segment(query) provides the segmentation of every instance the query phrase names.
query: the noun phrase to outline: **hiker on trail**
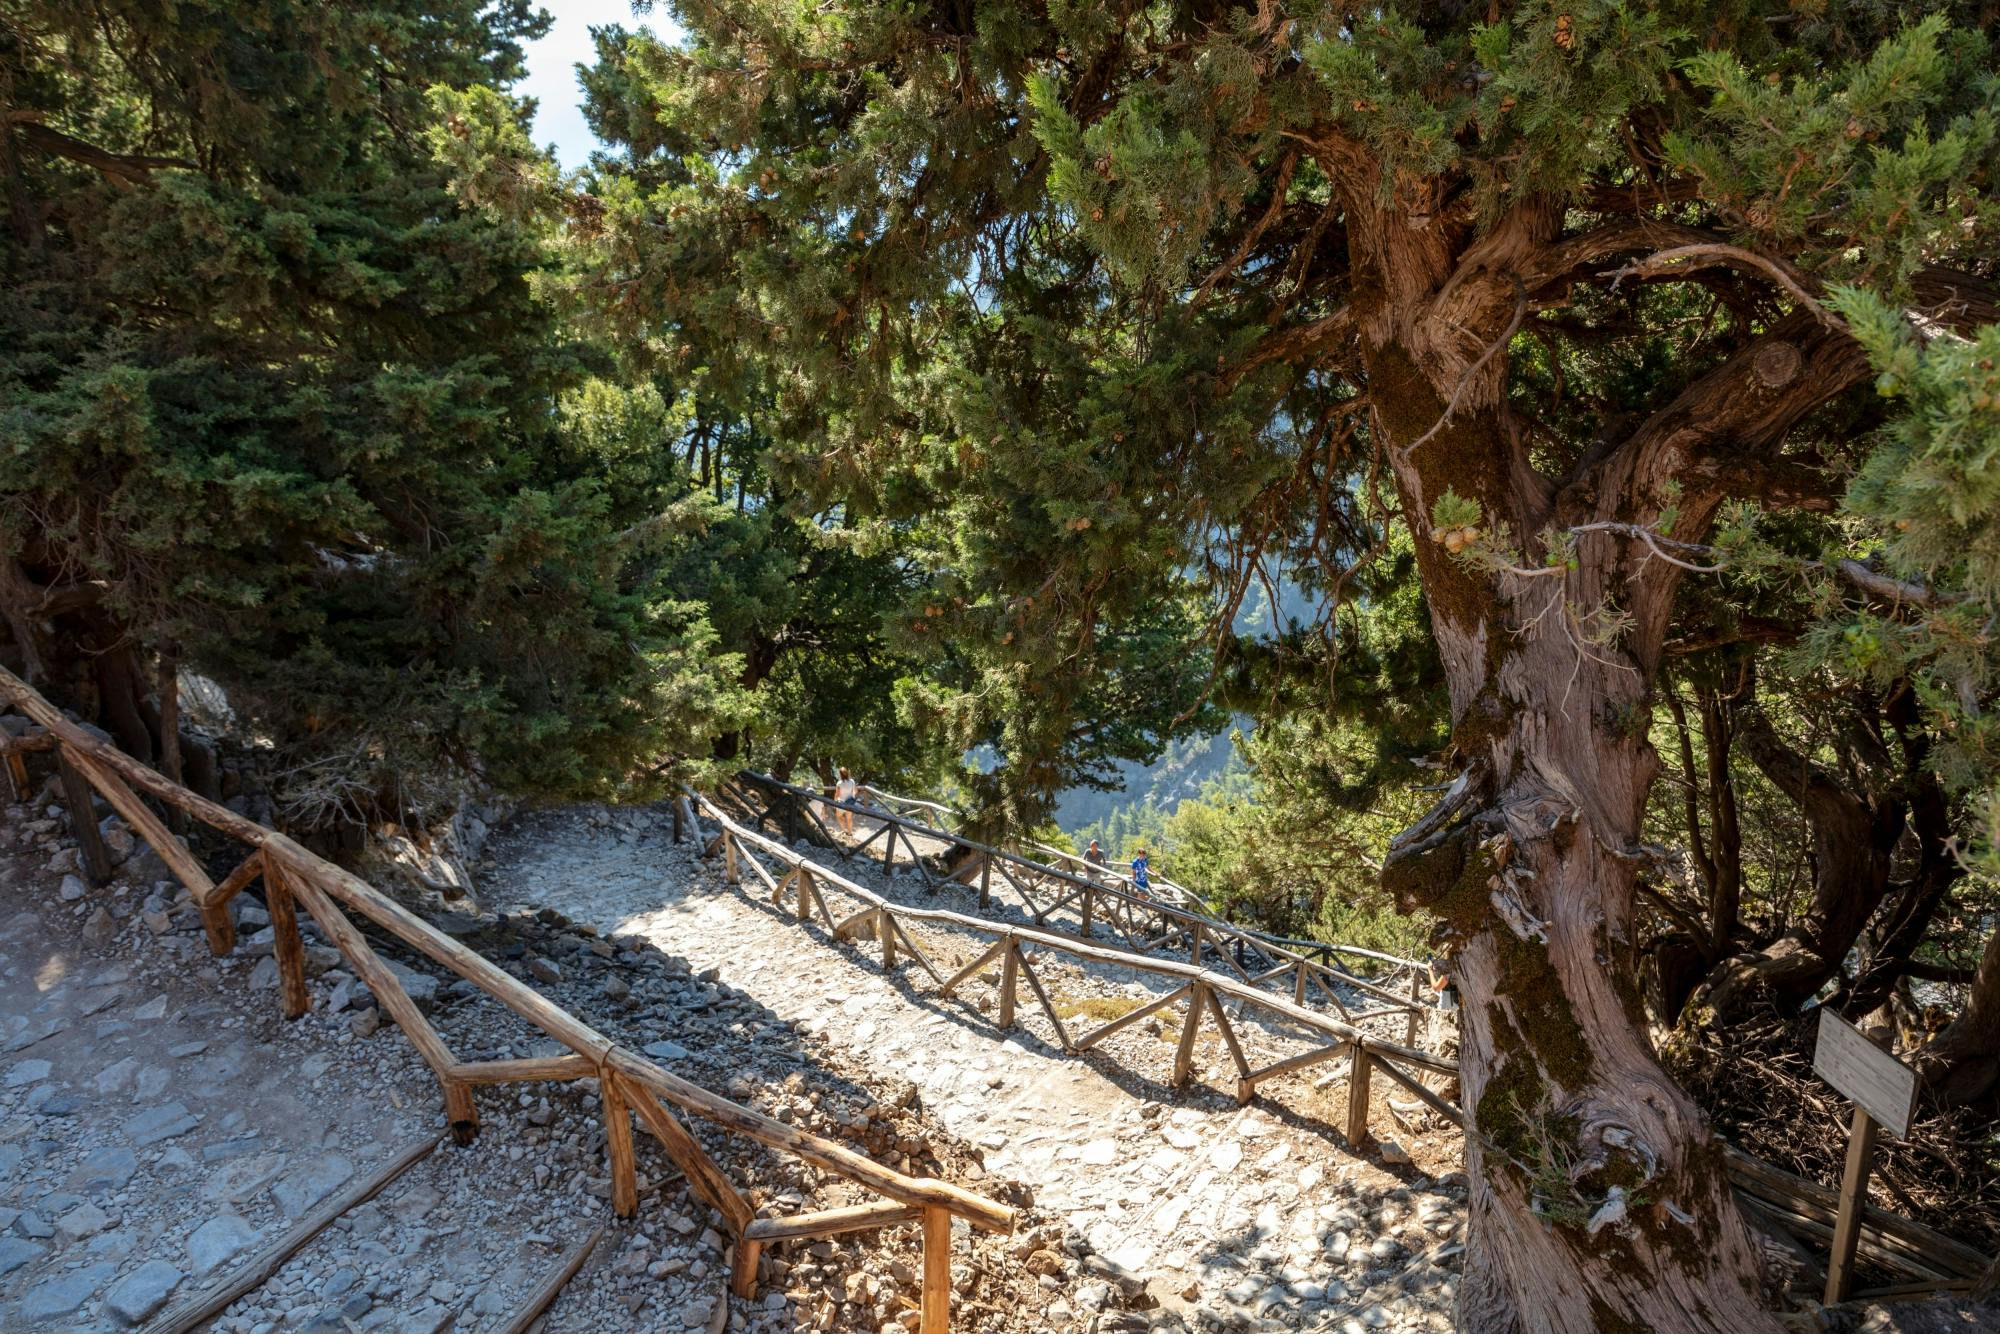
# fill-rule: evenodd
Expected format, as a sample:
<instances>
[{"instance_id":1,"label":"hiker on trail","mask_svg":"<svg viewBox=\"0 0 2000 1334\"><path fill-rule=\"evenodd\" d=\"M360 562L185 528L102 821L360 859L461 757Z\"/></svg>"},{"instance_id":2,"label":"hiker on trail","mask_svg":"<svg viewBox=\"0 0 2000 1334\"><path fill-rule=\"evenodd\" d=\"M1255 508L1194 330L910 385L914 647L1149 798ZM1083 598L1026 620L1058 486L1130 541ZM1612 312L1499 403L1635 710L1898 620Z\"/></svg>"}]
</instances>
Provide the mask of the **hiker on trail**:
<instances>
[{"instance_id":1,"label":"hiker on trail","mask_svg":"<svg viewBox=\"0 0 2000 1334\"><path fill-rule=\"evenodd\" d=\"M841 767L838 772L838 779L834 791L836 801L851 804L856 801L858 794L858 783L847 767ZM855 816L853 810L842 806L835 806L835 814L840 828L849 835L855 833Z\"/></svg>"},{"instance_id":2,"label":"hiker on trail","mask_svg":"<svg viewBox=\"0 0 2000 1334\"><path fill-rule=\"evenodd\" d=\"M1091 879L1097 879L1097 871L1107 867L1107 858L1098 839L1092 838L1084 854L1084 861L1092 868Z\"/></svg>"},{"instance_id":3,"label":"hiker on trail","mask_svg":"<svg viewBox=\"0 0 2000 1334\"><path fill-rule=\"evenodd\" d=\"M1150 897L1150 865L1148 851L1141 847L1136 853L1131 862L1131 874L1134 887L1143 895Z\"/></svg>"}]
</instances>

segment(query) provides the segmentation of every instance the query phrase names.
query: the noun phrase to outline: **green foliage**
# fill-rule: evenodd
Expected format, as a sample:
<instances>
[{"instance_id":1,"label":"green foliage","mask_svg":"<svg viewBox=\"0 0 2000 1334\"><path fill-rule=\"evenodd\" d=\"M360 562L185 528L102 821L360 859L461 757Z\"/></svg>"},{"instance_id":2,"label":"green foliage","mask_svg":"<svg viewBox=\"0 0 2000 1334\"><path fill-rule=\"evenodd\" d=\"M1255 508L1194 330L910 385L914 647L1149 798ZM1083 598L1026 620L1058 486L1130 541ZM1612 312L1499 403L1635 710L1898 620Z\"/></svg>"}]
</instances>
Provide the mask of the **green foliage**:
<instances>
[{"instance_id":1,"label":"green foliage","mask_svg":"<svg viewBox=\"0 0 2000 1334\"><path fill-rule=\"evenodd\" d=\"M1828 615L1815 626L1804 650L1810 659L1832 662L1847 674L1873 683L1910 681L1942 734L1936 760L1954 790L2000 782L2000 735L1986 706L2000 680L2000 659L1989 640L1992 617L2000 601L2000 481L1995 477L2000 441L2000 325L1985 325L1970 339L1947 334L1920 340L1917 330L1878 297L1850 287L1834 297L1899 408L1875 435L1873 450L1850 484L1847 507L1869 525L1852 556L1878 556L1886 571L1905 582L1909 606L1861 605Z\"/></svg>"},{"instance_id":2,"label":"green foliage","mask_svg":"<svg viewBox=\"0 0 2000 1334\"><path fill-rule=\"evenodd\" d=\"M385 0L365 5L216 4L147 13L98 4L14 6L0 58L11 105L51 135L16 141L0 327L0 556L19 571L9 621L64 695L110 694L107 666L71 656L80 643L127 659L161 650L222 682L249 726L274 742L284 814L304 827L334 818L426 821L482 774L521 792L599 796L705 749L709 730L742 709L702 607L635 575L619 535L647 503L633 437L660 424L660 402L638 411L583 375L578 353L531 290L552 260L534 233L494 213L458 210L425 143L459 142L423 90L453 86L495 126L518 126L524 113L503 91L520 72L520 43L547 25L523 4L416 6ZM63 600L47 638L20 589Z\"/></svg>"},{"instance_id":3,"label":"green foliage","mask_svg":"<svg viewBox=\"0 0 2000 1334\"><path fill-rule=\"evenodd\" d=\"M1669 159L1701 178L1705 192L1738 215L1749 233L1779 248L1808 247L1799 258L1831 276L1849 276L1895 291L1921 265L1945 262L1996 221L1994 199L1973 187L1990 165L2000 130L1993 104L1996 86L1988 40L1976 31L1952 30L1943 14L1931 14L1877 46L1864 60L1811 70L1799 63L1759 74L1731 50L1711 50L1689 58L1684 69L1691 81L1714 97L1701 129L1667 136ZM1827 217L1841 215L1846 233L1868 237L1868 246L1821 254L1813 248Z\"/></svg>"}]
</instances>

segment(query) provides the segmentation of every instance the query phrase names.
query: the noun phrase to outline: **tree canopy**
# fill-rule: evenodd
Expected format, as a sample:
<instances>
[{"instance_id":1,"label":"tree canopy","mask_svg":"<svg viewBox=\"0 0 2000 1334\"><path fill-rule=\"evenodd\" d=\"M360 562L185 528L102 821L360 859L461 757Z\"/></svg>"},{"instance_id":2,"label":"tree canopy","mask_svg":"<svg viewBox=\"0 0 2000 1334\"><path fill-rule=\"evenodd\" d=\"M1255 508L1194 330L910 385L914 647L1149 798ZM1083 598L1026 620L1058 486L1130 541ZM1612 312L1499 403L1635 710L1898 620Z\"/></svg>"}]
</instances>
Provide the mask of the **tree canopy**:
<instances>
[{"instance_id":1,"label":"tree canopy","mask_svg":"<svg viewBox=\"0 0 2000 1334\"><path fill-rule=\"evenodd\" d=\"M1783 602L1790 672L1829 724L1881 740L1879 800L1856 767L1816 763L1735 685L1721 702L1747 754L1843 858L1818 911L1776 929L1725 924L1709 993L1814 994L1906 869L1915 901L1952 893L1950 796L1982 783L1992 587L1981 572L1982 464L1995 436L1989 362L1996 78L1975 6L1551 5L1356 10L1337 5L795 6L740 0L679 6L686 42L609 36L592 91L625 124L646 126L640 169L569 206L631 332L698 366L763 366L770 425L800 481L871 518L921 522L951 543L934 631L983 661L977 707L1004 703L1022 761L1059 737L1134 614L1200 575L1228 597L1271 570L1366 605L1358 579L1406 532L1452 727L1443 798L1386 848L1385 886L1434 918L1467 1005L1463 1065L1477 1198L1461 1315L1469 1327L1760 1327L1757 1259L1701 1116L1657 1066L1641 1031L1640 945L1663 868L1644 835L1661 759L1649 736L1693 642L1741 642L1744 606ZM1057 771L1012 761L997 781L1023 809L1052 796ZM1606 1227L1633 1263L1604 1263Z\"/></svg>"},{"instance_id":2,"label":"tree canopy","mask_svg":"<svg viewBox=\"0 0 2000 1334\"><path fill-rule=\"evenodd\" d=\"M1297 931L1367 880L1421 924L1465 1000L1461 1065L1473 1202L1460 1321L1474 1329L1773 1329L1757 1246L1725 1183L1712 1125L1653 1047L1654 1022L1693 1033L1757 1014L1783 1030L1810 1004L1921 1019L1920 980L1965 998L1917 1053L1940 1105L1994 1099L2000 944L1994 933L2000 383L1995 284L2000 88L1986 10L1975 4L1327 4L682 1L680 39L608 27L582 80L603 153L566 175L528 142L519 46L545 23L522 4L308 8L241 0L164 13L16 0L0 36L0 168L10 193L0 334L0 602L13 655L145 754L174 748L173 673L213 675L273 749L297 820L421 817L475 778L542 795L641 794L741 763L957 785L986 831L1035 828L1060 794L1244 715L1253 805L1190 807L1182 842L1236 909ZM1241 630L1243 599L1285 586L1316 610L1307 623Z\"/></svg>"}]
</instances>

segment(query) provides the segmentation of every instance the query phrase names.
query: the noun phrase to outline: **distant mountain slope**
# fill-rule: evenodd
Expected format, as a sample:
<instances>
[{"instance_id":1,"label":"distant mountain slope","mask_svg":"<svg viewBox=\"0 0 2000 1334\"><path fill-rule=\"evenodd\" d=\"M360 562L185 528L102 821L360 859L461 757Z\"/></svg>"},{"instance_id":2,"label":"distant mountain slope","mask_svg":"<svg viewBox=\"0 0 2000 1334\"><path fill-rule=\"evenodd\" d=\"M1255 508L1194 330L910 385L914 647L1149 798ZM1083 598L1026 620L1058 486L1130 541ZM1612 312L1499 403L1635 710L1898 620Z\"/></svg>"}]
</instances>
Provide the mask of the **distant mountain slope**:
<instances>
[{"instance_id":1,"label":"distant mountain slope","mask_svg":"<svg viewBox=\"0 0 2000 1334\"><path fill-rule=\"evenodd\" d=\"M1106 826L1122 813L1150 809L1169 814L1184 799L1198 796L1206 783L1245 770L1227 731L1210 736L1171 742L1160 760L1149 766L1126 761L1118 766L1123 790L1107 791L1072 787L1059 798L1054 820L1067 833L1076 835L1090 826ZM1238 717L1234 726L1246 732L1253 726L1247 717Z\"/></svg>"},{"instance_id":2,"label":"distant mountain slope","mask_svg":"<svg viewBox=\"0 0 2000 1334\"><path fill-rule=\"evenodd\" d=\"M1247 772L1231 740L1231 729L1249 734L1255 723L1248 715L1233 716L1231 728L1207 737L1187 738L1171 742L1159 760L1149 766L1127 761L1116 766L1123 788L1113 791L1074 787L1060 795L1054 817L1059 827L1072 836L1099 837L1114 851L1121 850L1126 833L1152 824L1172 813L1182 801L1200 795L1205 784ZM1234 620L1235 634L1248 640L1272 637L1281 629L1313 622L1320 613L1314 597L1291 584L1278 585L1276 605L1263 585L1254 583L1245 593Z\"/></svg>"}]
</instances>

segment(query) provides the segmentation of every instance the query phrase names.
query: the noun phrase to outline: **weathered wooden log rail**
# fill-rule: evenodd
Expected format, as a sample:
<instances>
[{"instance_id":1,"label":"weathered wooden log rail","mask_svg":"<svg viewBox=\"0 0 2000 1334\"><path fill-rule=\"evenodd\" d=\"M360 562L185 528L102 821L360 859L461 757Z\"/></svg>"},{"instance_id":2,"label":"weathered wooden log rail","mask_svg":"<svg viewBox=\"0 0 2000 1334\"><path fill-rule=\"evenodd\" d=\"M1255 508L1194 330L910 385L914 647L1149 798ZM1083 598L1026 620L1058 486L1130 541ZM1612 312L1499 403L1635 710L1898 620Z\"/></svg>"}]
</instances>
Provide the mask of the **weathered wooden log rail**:
<instances>
[{"instance_id":1,"label":"weathered wooden log rail","mask_svg":"<svg viewBox=\"0 0 2000 1334\"><path fill-rule=\"evenodd\" d=\"M789 900L799 923L819 920L837 941L871 935L880 946L884 971L893 970L904 953L931 975L945 998L983 971L999 967L996 1025L1002 1032L1014 1026L1019 987L1025 982L1066 1052L1080 1053L1135 1022L1185 1002L1186 1008L1174 1058L1172 1084L1182 1086L1191 1078L1196 1027L1206 1016L1213 1021L1238 1072L1238 1102L1249 1102L1263 1080L1345 1056L1349 1066L1343 1138L1358 1149L1369 1141L1370 1077L1378 1072L1464 1131L1464 1110L1423 1083L1420 1073L1456 1074L1456 1066L1431 1054L1376 1037L1222 973L1061 933L1014 926L947 910L897 904L732 818L704 797L696 800L719 829L707 850L723 857L726 879L740 886L745 869L762 882L776 905ZM1861 1253L1872 1263L1910 1276L1915 1282L1857 1294L1856 1301L1970 1288L1993 1262L1979 1252L1913 1220L1870 1205L1863 1214ZM1180 985L1085 1034L1070 1034L1022 948L1053 950L1084 961L1128 968L1179 981ZM1726 1168L1732 1185L1755 1216L1813 1242L1830 1237L1835 1192L1726 1145ZM1256 1070L1250 1068L1221 1002L1225 997L1336 1040ZM992 944L946 979L911 938L904 922L925 922L993 939ZM826 887L858 902L859 908L837 917L824 897ZM756 859L753 848L788 868L775 875Z\"/></svg>"},{"instance_id":2,"label":"weathered wooden log rail","mask_svg":"<svg viewBox=\"0 0 2000 1334\"><path fill-rule=\"evenodd\" d=\"M936 818L935 822L942 828L945 821L957 822L963 818L961 813L946 805L928 800L903 796L866 784L860 784L857 791L879 802L895 807L898 814L911 810L930 811Z\"/></svg>"},{"instance_id":3,"label":"weathered wooden log rail","mask_svg":"<svg viewBox=\"0 0 2000 1334\"><path fill-rule=\"evenodd\" d=\"M1192 1079L1196 1038L1203 1022L1213 1023L1236 1069L1236 1099L1247 1104L1264 1081L1315 1064L1346 1058L1350 1075L1346 1135L1352 1144L1366 1143L1371 1076L1379 1071L1454 1122L1462 1122L1462 1112L1423 1083L1421 1073L1456 1076L1455 1064L1414 1047L1382 1038L1258 986L1245 977L1053 930L1012 925L965 913L897 904L733 818L704 796L699 805L720 830L708 848L723 858L725 878L739 885L746 870L763 883L773 903L786 908L802 923L817 919L838 940L870 935L881 946L884 969L893 969L903 954L932 977L939 995L948 998L985 969L1000 969L996 1021L1002 1031L1014 1026L1020 986L1024 983L1066 1052L1083 1052L1124 1028L1162 1010L1186 1004L1170 1080L1178 1088ZM1167 979L1174 989L1086 1033L1072 1035L1023 948L1051 951L1091 963L1112 965ZM1264 1067L1252 1067L1223 1005L1227 999L1329 1040L1323 1045ZM906 922L921 922L974 934L992 942L982 953L947 978L909 935ZM826 899L829 888L854 903L837 917ZM780 870L767 869L752 852L774 859Z\"/></svg>"},{"instance_id":4,"label":"weathered wooden log rail","mask_svg":"<svg viewBox=\"0 0 2000 1334\"><path fill-rule=\"evenodd\" d=\"M1149 953L1178 946L1194 964L1213 958L1244 983L1261 988L1288 988L1297 1006L1322 999L1353 1024L1389 1014L1406 1015L1405 1046L1414 1046L1425 1014L1451 1014L1430 1000L1429 968L1414 961L1358 947L1314 942L1287 942L1220 919L1197 907L1198 898L1182 887L1161 881L1164 896L1138 890L1127 876L1083 863L1081 871L1069 871L920 822L895 810L843 801L763 775L755 776L758 788L784 793L794 805L785 815L809 819L844 860L863 854L881 838L883 869L893 876L897 872L896 847L900 838L910 864L929 885L945 881L979 885L981 909L990 907L994 876L1018 895L1037 927L1044 927L1059 911L1070 907L1080 919L1079 935L1092 940L1099 922L1135 950ZM854 845L833 838L811 808L816 803L876 820L878 828ZM933 875L912 841L916 836L943 843L963 859L944 878ZM1338 953L1386 964L1391 974L1380 982L1362 978L1332 963ZM1357 1015L1338 992L1343 987L1382 1003ZM866 788L867 793L910 807L947 808ZM1037 891L1050 893L1048 901L1036 899ZM1404 978L1402 993L1391 988Z\"/></svg>"},{"instance_id":5,"label":"weathered wooden log rail","mask_svg":"<svg viewBox=\"0 0 2000 1334\"><path fill-rule=\"evenodd\" d=\"M474 1087L527 1080L595 1079L601 1096L614 1213L630 1217L638 1206L632 1116L656 1137L696 1194L722 1215L733 1243L730 1288L740 1298L753 1293L761 1248L769 1243L920 1221L924 1240L921 1334L945 1334L949 1327L950 1221L954 1215L985 1231L1011 1232L1014 1210L943 1180L905 1176L837 1143L804 1132L690 1083L614 1042L477 953L442 933L351 873L271 830L174 783L86 731L13 674L0 667L0 701L27 717L40 731L0 731L0 747L19 796L31 795L25 768L12 762L30 752L55 750L76 829L94 880L109 879L90 795L92 788L151 846L193 897L213 953L226 956L236 945L229 900L263 878L286 1017L299 1017L311 1005L296 909L305 908L439 1079L447 1120L457 1141L469 1143L479 1128ZM570 1050L563 1056L518 1061L460 1062L348 916L351 911L473 985ZM784 1152L881 1195L888 1204L762 1220L671 1109L704 1118L733 1134ZM219 884L213 881L185 845L168 832L141 792L251 848L243 862ZM73 774L89 785L80 791L69 780Z\"/></svg>"}]
</instances>

